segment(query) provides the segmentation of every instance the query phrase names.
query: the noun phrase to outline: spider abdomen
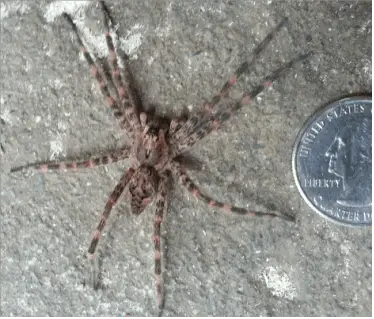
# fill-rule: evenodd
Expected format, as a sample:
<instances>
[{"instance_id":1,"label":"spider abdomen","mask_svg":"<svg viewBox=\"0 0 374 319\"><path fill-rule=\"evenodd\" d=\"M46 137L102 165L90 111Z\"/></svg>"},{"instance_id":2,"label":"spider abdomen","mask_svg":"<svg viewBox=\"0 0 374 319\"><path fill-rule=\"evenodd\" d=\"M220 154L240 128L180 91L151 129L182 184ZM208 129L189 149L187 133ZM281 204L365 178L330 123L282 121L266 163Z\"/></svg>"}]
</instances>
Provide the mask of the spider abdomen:
<instances>
[{"instance_id":1,"label":"spider abdomen","mask_svg":"<svg viewBox=\"0 0 374 319\"><path fill-rule=\"evenodd\" d=\"M130 182L129 186L129 190L131 198L131 209L133 214L140 214L145 208L152 200L157 190L159 179L157 172L153 167L143 164L136 170Z\"/></svg>"}]
</instances>

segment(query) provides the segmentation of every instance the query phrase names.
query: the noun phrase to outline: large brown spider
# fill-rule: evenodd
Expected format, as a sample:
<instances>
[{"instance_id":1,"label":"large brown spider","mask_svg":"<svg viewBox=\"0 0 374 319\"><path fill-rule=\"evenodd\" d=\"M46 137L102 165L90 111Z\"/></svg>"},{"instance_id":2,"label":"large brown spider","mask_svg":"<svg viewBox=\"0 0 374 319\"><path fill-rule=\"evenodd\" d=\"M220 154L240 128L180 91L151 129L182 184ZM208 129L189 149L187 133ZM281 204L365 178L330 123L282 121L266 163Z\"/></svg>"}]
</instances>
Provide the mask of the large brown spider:
<instances>
[{"instance_id":1,"label":"large brown spider","mask_svg":"<svg viewBox=\"0 0 374 319\"><path fill-rule=\"evenodd\" d=\"M12 173L27 168L39 169L44 172L55 169L63 169L90 168L100 165L104 165L129 158L131 162L130 168L126 169L117 185L109 197L88 250L88 257L93 259L102 232L113 208L127 186L131 197L131 210L133 214L140 214L152 200L156 199L153 239L155 250L155 276L157 300L159 308L163 307L164 302L161 260L161 234L160 229L166 207L166 198L168 194L168 186L170 182L170 175L174 175L182 186L186 187L188 191L211 207L221 208L226 211L242 215L253 216L281 217L290 220L294 219L290 216L282 214L275 211L261 212L253 211L217 201L201 192L190 178L187 173L183 154L197 142L219 127L222 122L228 120L234 112L246 105L250 104L255 97L296 63L304 60L309 57L311 53L301 54L293 60L285 64L266 77L263 82L255 87L251 92L243 94L241 99L221 109L216 110L216 106L222 97L226 95L242 74L250 69L255 59L264 49L277 32L287 24L286 17L272 30L254 51L250 60L242 64L223 86L221 90L214 96L211 102L207 104L196 114L186 120L174 119L165 123L156 116L137 110L134 101L134 97L120 69L117 55L110 32L110 25L114 23L104 1L100 1L104 24L106 41L109 51L108 59L111 70L111 74L105 71L102 66L96 63L83 43L77 27L70 16L65 12L64 16L73 29L76 39L108 105L112 110L121 128L125 130L132 142L131 146L127 146L107 155L74 162L50 162L33 164L12 168Z\"/></svg>"}]
</instances>

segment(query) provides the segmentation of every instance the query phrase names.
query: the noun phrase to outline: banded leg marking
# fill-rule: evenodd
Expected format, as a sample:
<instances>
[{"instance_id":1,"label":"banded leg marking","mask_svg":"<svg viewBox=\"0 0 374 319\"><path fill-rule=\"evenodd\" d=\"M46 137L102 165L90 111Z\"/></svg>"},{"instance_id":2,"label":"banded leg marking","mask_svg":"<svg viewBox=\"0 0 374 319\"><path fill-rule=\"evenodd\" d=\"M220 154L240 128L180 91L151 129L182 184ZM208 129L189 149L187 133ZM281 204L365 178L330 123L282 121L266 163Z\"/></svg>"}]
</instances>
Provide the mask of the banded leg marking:
<instances>
[{"instance_id":1,"label":"banded leg marking","mask_svg":"<svg viewBox=\"0 0 374 319\"><path fill-rule=\"evenodd\" d=\"M88 258L93 260L95 251L103 230L108 219L110 215L112 209L116 203L123 192L125 188L131 179L135 171L134 169L130 168L123 174L119 182L113 191L110 195L106 204L99 223L97 227L92 240L91 241L88 251Z\"/></svg>"}]
</instances>

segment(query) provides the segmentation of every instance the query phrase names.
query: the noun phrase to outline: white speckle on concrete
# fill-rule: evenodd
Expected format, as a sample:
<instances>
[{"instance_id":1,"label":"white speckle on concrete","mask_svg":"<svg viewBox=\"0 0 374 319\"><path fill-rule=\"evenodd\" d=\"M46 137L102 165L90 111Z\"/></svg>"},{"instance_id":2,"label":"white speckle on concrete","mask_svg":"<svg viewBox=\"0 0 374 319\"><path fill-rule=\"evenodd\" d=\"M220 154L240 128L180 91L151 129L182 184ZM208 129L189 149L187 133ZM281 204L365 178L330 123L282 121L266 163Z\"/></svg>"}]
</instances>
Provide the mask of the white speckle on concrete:
<instances>
[{"instance_id":1,"label":"white speckle on concrete","mask_svg":"<svg viewBox=\"0 0 374 319\"><path fill-rule=\"evenodd\" d=\"M372 71L371 60L367 59L368 60L364 60L363 63L364 67L363 65L363 71L365 75L370 75L371 77Z\"/></svg>"},{"instance_id":2,"label":"white speckle on concrete","mask_svg":"<svg viewBox=\"0 0 374 319\"><path fill-rule=\"evenodd\" d=\"M52 80L53 79L49 80L48 79L48 83L50 86L51 87L57 90L61 89L64 85L61 81L60 79L56 79Z\"/></svg>"},{"instance_id":3,"label":"white speckle on concrete","mask_svg":"<svg viewBox=\"0 0 374 319\"><path fill-rule=\"evenodd\" d=\"M10 112L9 109L3 109L1 113L1 116L0 116L3 121L9 124L12 124L13 122L13 117ZM1 104L3 104L2 102Z\"/></svg>"},{"instance_id":4,"label":"white speckle on concrete","mask_svg":"<svg viewBox=\"0 0 374 319\"><path fill-rule=\"evenodd\" d=\"M362 25L360 29L360 33L364 33L365 32L369 33L369 29L370 30L372 29L370 28L369 27L372 22L370 18L369 20L365 21Z\"/></svg>"},{"instance_id":5,"label":"white speckle on concrete","mask_svg":"<svg viewBox=\"0 0 374 319\"><path fill-rule=\"evenodd\" d=\"M41 120L41 116L35 116L35 123L39 123Z\"/></svg>"},{"instance_id":6,"label":"white speckle on concrete","mask_svg":"<svg viewBox=\"0 0 374 319\"><path fill-rule=\"evenodd\" d=\"M345 242L341 244L340 247L341 250L343 254L347 255L351 254L350 253L351 248L348 242L347 241L343 241Z\"/></svg>"},{"instance_id":7,"label":"white speckle on concrete","mask_svg":"<svg viewBox=\"0 0 374 319\"><path fill-rule=\"evenodd\" d=\"M140 33L136 33L132 35L128 35L125 39L120 39L120 48L128 54L130 58L137 59L137 55L135 53L137 49L141 46L142 42L142 34Z\"/></svg>"},{"instance_id":8,"label":"white speckle on concrete","mask_svg":"<svg viewBox=\"0 0 374 319\"><path fill-rule=\"evenodd\" d=\"M319 219L318 221L314 222L313 223L313 228L315 232L316 233L318 234L321 230L322 229L330 229L331 223L330 223L323 219ZM331 235L333 238L333 234L334 234L332 231Z\"/></svg>"},{"instance_id":9,"label":"white speckle on concrete","mask_svg":"<svg viewBox=\"0 0 374 319\"><path fill-rule=\"evenodd\" d=\"M92 34L89 28L85 27L84 23L85 15L85 9L90 3L90 1L58 1L52 3L48 6L44 16L49 23L53 22L56 18L64 13L66 13L70 15L82 35L83 39L88 50L93 52L92 53L100 58L105 57L108 53L107 45L106 44L105 39L102 35L96 36ZM82 53L80 58L84 59Z\"/></svg>"},{"instance_id":10,"label":"white speckle on concrete","mask_svg":"<svg viewBox=\"0 0 374 319\"><path fill-rule=\"evenodd\" d=\"M61 131L66 131L66 130L68 126L68 125L67 123L63 121L59 121L57 125L58 129Z\"/></svg>"},{"instance_id":11,"label":"white speckle on concrete","mask_svg":"<svg viewBox=\"0 0 374 319\"><path fill-rule=\"evenodd\" d=\"M143 34L138 30L144 30L145 26L140 24L136 24L127 32L127 36L124 38L120 38L119 41L119 45L121 49L122 50L127 53L130 59L137 59L137 55L136 52L141 45L142 43Z\"/></svg>"},{"instance_id":12,"label":"white speckle on concrete","mask_svg":"<svg viewBox=\"0 0 374 319\"><path fill-rule=\"evenodd\" d=\"M105 38L103 35L96 35L92 34L89 28L84 26L85 25L79 25L77 22L77 25L83 35L83 40L88 51L89 51L93 54L93 58L104 58L109 55L108 54L108 50ZM117 42L117 38L115 34L116 33L111 32L111 35L113 39L114 44L118 43ZM80 54L81 60L85 60L85 59L82 52Z\"/></svg>"},{"instance_id":13,"label":"white speckle on concrete","mask_svg":"<svg viewBox=\"0 0 374 319\"><path fill-rule=\"evenodd\" d=\"M340 269L339 273L345 278L350 275L350 271L352 268L350 264L350 259L349 259L351 248L349 241L345 241L340 245L340 249L343 255L343 259L344 267L340 267Z\"/></svg>"},{"instance_id":14,"label":"white speckle on concrete","mask_svg":"<svg viewBox=\"0 0 374 319\"><path fill-rule=\"evenodd\" d=\"M74 18L75 22L78 22L75 20L83 20L83 15L85 8L90 2L91 1L57 1L48 5L47 10L44 15L44 16L49 23L53 22L56 18L64 13L68 13L70 15Z\"/></svg>"},{"instance_id":15,"label":"white speckle on concrete","mask_svg":"<svg viewBox=\"0 0 374 319\"><path fill-rule=\"evenodd\" d=\"M32 65L27 59L25 63L25 68L24 69L27 73L31 70L32 66Z\"/></svg>"},{"instance_id":16,"label":"white speckle on concrete","mask_svg":"<svg viewBox=\"0 0 374 319\"><path fill-rule=\"evenodd\" d=\"M209 12L219 14L219 15L222 14L222 8L221 6L213 5L211 6L209 6L208 9Z\"/></svg>"},{"instance_id":17,"label":"white speckle on concrete","mask_svg":"<svg viewBox=\"0 0 374 319\"><path fill-rule=\"evenodd\" d=\"M5 101L2 95L0 98L0 105L4 105L5 103Z\"/></svg>"},{"instance_id":18,"label":"white speckle on concrete","mask_svg":"<svg viewBox=\"0 0 374 319\"><path fill-rule=\"evenodd\" d=\"M281 270L271 266L262 271L262 277L267 287L271 292L275 296L292 300L296 297L296 290L292 284L287 274Z\"/></svg>"},{"instance_id":19,"label":"white speckle on concrete","mask_svg":"<svg viewBox=\"0 0 374 319\"><path fill-rule=\"evenodd\" d=\"M28 266L34 266L35 265L37 261L36 257L33 257L30 261L29 259Z\"/></svg>"},{"instance_id":20,"label":"white speckle on concrete","mask_svg":"<svg viewBox=\"0 0 374 319\"><path fill-rule=\"evenodd\" d=\"M108 50L105 37L101 34L97 35L92 34L90 29L84 25L84 21L85 17L84 16L85 7L90 4L90 1L57 1L49 5L44 16L48 22L52 22L64 12L69 14L72 18L82 36L84 42L88 50L92 53L94 58L105 58L108 54ZM128 32L126 38L119 38L119 46L128 54L130 58L135 59L137 58L136 51L142 43L141 39L143 35L139 32L134 32L144 28L144 26L136 23ZM118 41L116 34L112 30L111 34L115 47ZM118 27L118 25L112 27L115 31ZM82 52L81 54L81 59L84 59Z\"/></svg>"},{"instance_id":21,"label":"white speckle on concrete","mask_svg":"<svg viewBox=\"0 0 374 319\"><path fill-rule=\"evenodd\" d=\"M167 37L170 33L171 29L171 26L168 22L166 25L161 27L157 27L155 30L155 33L160 37L165 37L163 38Z\"/></svg>"},{"instance_id":22,"label":"white speckle on concrete","mask_svg":"<svg viewBox=\"0 0 374 319\"><path fill-rule=\"evenodd\" d=\"M17 13L22 15L26 13L27 13L30 8L26 1L10 1L8 2L1 2L0 5L0 20L7 18L14 13Z\"/></svg>"},{"instance_id":23,"label":"white speckle on concrete","mask_svg":"<svg viewBox=\"0 0 374 319\"><path fill-rule=\"evenodd\" d=\"M172 26L170 20L170 14L172 10L172 2L170 2L170 4L168 6L166 11L167 11L165 19L163 19L163 23L165 23L161 26L159 26L155 29L155 33L160 37L167 37L170 33Z\"/></svg>"},{"instance_id":24,"label":"white speckle on concrete","mask_svg":"<svg viewBox=\"0 0 374 319\"><path fill-rule=\"evenodd\" d=\"M64 149L62 139L60 135L57 135L55 140L51 141L50 144L51 151L50 160L54 160L55 159L64 152Z\"/></svg>"},{"instance_id":25,"label":"white speckle on concrete","mask_svg":"<svg viewBox=\"0 0 374 319\"><path fill-rule=\"evenodd\" d=\"M148 60L147 62L148 66L151 66L154 60L154 58L152 55Z\"/></svg>"},{"instance_id":26,"label":"white speckle on concrete","mask_svg":"<svg viewBox=\"0 0 374 319\"><path fill-rule=\"evenodd\" d=\"M57 89L61 89L63 86L63 84L60 79L55 79L54 82L54 88Z\"/></svg>"}]
</instances>

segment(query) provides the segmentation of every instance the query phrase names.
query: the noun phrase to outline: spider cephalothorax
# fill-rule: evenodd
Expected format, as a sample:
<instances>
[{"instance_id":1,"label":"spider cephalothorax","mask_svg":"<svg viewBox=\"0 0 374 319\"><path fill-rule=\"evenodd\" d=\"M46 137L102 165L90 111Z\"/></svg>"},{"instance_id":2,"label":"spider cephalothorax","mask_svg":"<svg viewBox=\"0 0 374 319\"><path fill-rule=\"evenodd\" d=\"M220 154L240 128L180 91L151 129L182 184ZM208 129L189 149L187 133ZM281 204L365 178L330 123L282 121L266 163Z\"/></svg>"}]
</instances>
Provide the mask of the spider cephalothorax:
<instances>
[{"instance_id":1,"label":"spider cephalothorax","mask_svg":"<svg viewBox=\"0 0 374 319\"><path fill-rule=\"evenodd\" d=\"M53 169L74 169L82 167L93 167L115 162L129 158L132 166L125 170L118 183L110 195L104 209L88 250L89 257L93 258L102 232L110 215L112 209L127 187L131 197L131 209L134 214L140 214L151 201L155 200L155 208L153 240L155 251L155 273L156 293L159 307L162 308L164 303L161 263L161 233L160 229L165 211L167 207L166 202L170 181L170 175L174 176L189 192L212 208L219 208L228 212L248 216L281 217L292 221L293 217L274 211L259 212L238 207L215 200L201 192L197 185L192 181L187 172L186 161L181 160L185 152L211 132L219 128L221 123L227 120L237 111L244 106L250 104L253 99L267 87L298 62L302 61L309 57L310 53L300 55L293 60L283 65L267 76L248 93L243 94L241 99L229 105L223 106L218 103L222 96L227 96L231 88L244 72L250 72L255 59L263 50L274 36L288 22L285 17L266 37L255 50L250 60L242 64L213 98L211 102L206 105L196 114L185 120L175 119L163 124L150 114L137 111L130 94L129 86L121 75L123 71L118 68L118 56L112 40L109 23L113 24L112 20L104 2L100 1L104 21L105 35L109 52L108 60L111 72L103 72L102 68L92 57L85 46L73 19L69 15L63 14L75 33L76 39L108 105L112 110L121 128L125 130L131 141L131 147L127 146L104 156L99 156L80 161L33 164L12 168L12 172L18 171L24 168L40 168L43 172Z\"/></svg>"},{"instance_id":2,"label":"spider cephalothorax","mask_svg":"<svg viewBox=\"0 0 374 319\"><path fill-rule=\"evenodd\" d=\"M165 165L168 159L169 151L169 147L165 139L165 134L164 130L153 126L146 125L141 133L137 138L134 145L135 149L136 159L140 164L146 164L155 167L158 171Z\"/></svg>"}]
</instances>

